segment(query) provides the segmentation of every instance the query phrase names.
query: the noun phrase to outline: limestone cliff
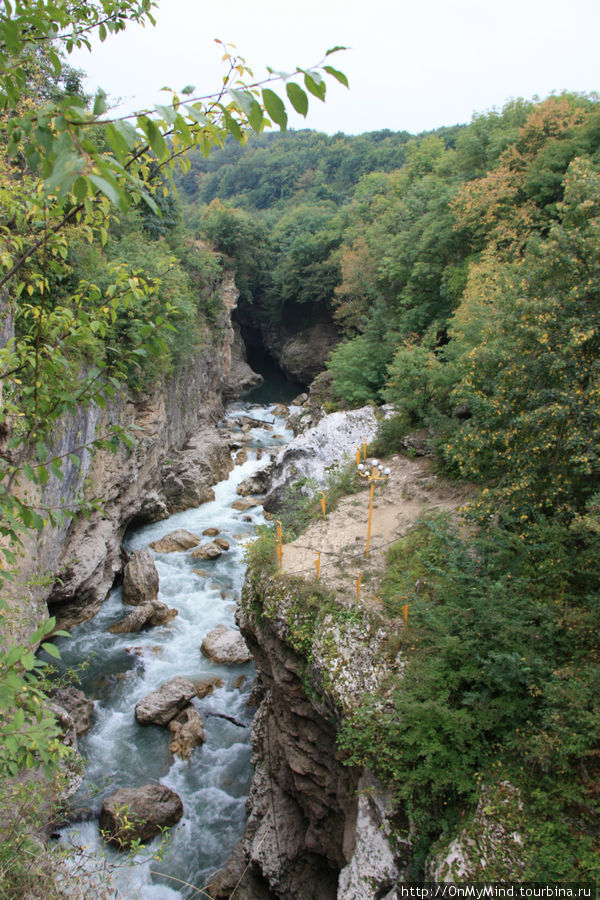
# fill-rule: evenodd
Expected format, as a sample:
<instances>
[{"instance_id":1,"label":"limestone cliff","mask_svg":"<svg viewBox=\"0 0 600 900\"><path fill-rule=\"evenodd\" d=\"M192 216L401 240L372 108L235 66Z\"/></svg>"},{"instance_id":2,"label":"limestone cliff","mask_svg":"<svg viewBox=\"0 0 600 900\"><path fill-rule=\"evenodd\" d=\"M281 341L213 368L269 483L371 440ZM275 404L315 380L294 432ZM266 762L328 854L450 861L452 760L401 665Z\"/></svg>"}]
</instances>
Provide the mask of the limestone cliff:
<instances>
[{"instance_id":1,"label":"limestone cliff","mask_svg":"<svg viewBox=\"0 0 600 900\"><path fill-rule=\"evenodd\" d=\"M335 741L343 712L365 691L373 689L387 673L379 658L384 634L373 616L335 601L313 584L285 576L252 575L246 580L237 620L256 661L262 700L254 720L252 737L255 771L248 803L249 815L245 835L227 869L211 886L212 896L225 899L244 872L236 894L242 900L273 897L289 900L360 900L388 894L398 877L398 850L391 846L389 816L393 809L381 786L367 772L344 766Z\"/></svg>"},{"instance_id":2,"label":"limestone cliff","mask_svg":"<svg viewBox=\"0 0 600 900\"><path fill-rule=\"evenodd\" d=\"M121 543L124 532L132 522L154 521L212 498L212 485L224 477L232 466L230 448L215 427L222 410L222 399L246 388L246 380L232 363L233 334L229 314L234 298L229 283L222 284L223 312L219 327L206 334L183 369L161 383L151 385L143 392L122 391L102 409L95 404L63 419L56 430L53 452L64 459L62 482L52 477L38 499L51 507L67 506L82 498L90 502L99 497L102 503L87 517L81 515L58 528L45 528L40 535L28 535L21 552L19 581L12 589L14 612L12 627L14 635L24 635L47 614L46 601L55 614L70 621L91 617L103 600L123 566ZM93 453L77 449L111 433L116 426L128 429L133 442L130 448L121 443L114 453L104 448ZM74 464L67 454L77 454L81 464Z\"/></svg>"}]
</instances>

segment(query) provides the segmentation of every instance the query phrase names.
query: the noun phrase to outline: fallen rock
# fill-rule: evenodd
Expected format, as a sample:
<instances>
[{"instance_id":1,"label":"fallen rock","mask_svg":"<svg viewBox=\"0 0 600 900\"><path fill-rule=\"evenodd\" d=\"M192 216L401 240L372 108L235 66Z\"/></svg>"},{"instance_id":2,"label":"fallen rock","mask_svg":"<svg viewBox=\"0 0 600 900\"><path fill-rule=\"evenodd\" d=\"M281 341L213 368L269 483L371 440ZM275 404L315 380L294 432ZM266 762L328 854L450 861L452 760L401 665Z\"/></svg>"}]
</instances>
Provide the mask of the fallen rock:
<instances>
[{"instance_id":1,"label":"fallen rock","mask_svg":"<svg viewBox=\"0 0 600 900\"><path fill-rule=\"evenodd\" d=\"M224 625L219 625L205 636L201 646L202 651L212 662L224 664L241 664L251 660L251 655L240 632L235 629L228 628Z\"/></svg>"},{"instance_id":2,"label":"fallen rock","mask_svg":"<svg viewBox=\"0 0 600 900\"><path fill-rule=\"evenodd\" d=\"M226 539L217 537L214 541L215 545L224 551L230 550L230 543Z\"/></svg>"},{"instance_id":3,"label":"fallen rock","mask_svg":"<svg viewBox=\"0 0 600 900\"><path fill-rule=\"evenodd\" d=\"M144 603L135 607L133 611L122 620L109 628L110 634L135 633L141 630L145 625L155 626L164 625L178 615L178 610L170 608L165 604L156 600L157 601Z\"/></svg>"},{"instance_id":4,"label":"fallen rock","mask_svg":"<svg viewBox=\"0 0 600 900\"><path fill-rule=\"evenodd\" d=\"M94 702L85 697L84 693L73 686L61 688L54 692L52 696L52 700L68 713L71 717L73 721L76 733L78 736L86 732L90 728L94 707Z\"/></svg>"},{"instance_id":5,"label":"fallen rock","mask_svg":"<svg viewBox=\"0 0 600 900\"><path fill-rule=\"evenodd\" d=\"M184 529L177 529L158 540L150 543L150 547L158 553L167 553L184 551L196 546L200 541L200 537Z\"/></svg>"},{"instance_id":6,"label":"fallen rock","mask_svg":"<svg viewBox=\"0 0 600 900\"><path fill-rule=\"evenodd\" d=\"M168 623L178 615L178 609L170 608L165 604L159 601L153 602L154 612L149 621L149 625L156 626L163 625Z\"/></svg>"},{"instance_id":7,"label":"fallen rock","mask_svg":"<svg viewBox=\"0 0 600 900\"><path fill-rule=\"evenodd\" d=\"M204 536L208 536L213 537L219 534L220 530L214 527L210 527L205 529L202 533Z\"/></svg>"},{"instance_id":8,"label":"fallen rock","mask_svg":"<svg viewBox=\"0 0 600 900\"><path fill-rule=\"evenodd\" d=\"M217 558L222 555L222 549L214 542L212 542L201 546L192 552L191 556L196 559L201 559L201 560Z\"/></svg>"},{"instance_id":9,"label":"fallen rock","mask_svg":"<svg viewBox=\"0 0 600 900\"><path fill-rule=\"evenodd\" d=\"M267 466L260 470L253 475L242 481L237 487L236 491L240 496L245 496L264 493L268 488L271 471L271 467Z\"/></svg>"},{"instance_id":10,"label":"fallen rock","mask_svg":"<svg viewBox=\"0 0 600 900\"><path fill-rule=\"evenodd\" d=\"M205 742L206 738L201 715L193 706L189 705L182 710L176 717L169 722L168 727L173 736L169 748L171 753L183 759L189 759L193 747Z\"/></svg>"},{"instance_id":11,"label":"fallen rock","mask_svg":"<svg viewBox=\"0 0 600 900\"><path fill-rule=\"evenodd\" d=\"M194 681L194 685L196 689L196 694L199 699L202 699L212 693L215 689L224 685L224 681L219 678L213 678L200 681Z\"/></svg>"},{"instance_id":12,"label":"fallen rock","mask_svg":"<svg viewBox=\"0 0 600 900\"><path fill-rule=\"evenodd\" d=\"M248 453L248 448L240 449L235 458L235 465L241 465L247 461Z\"/></svg>"},{"instance_id":13,"label":"fallen rock","mask_svg":"<svg viewBox=\"0 0 600 900\"><path fill-rule=\"evenodd\" d=\"M190 699L196 695L196 689L193 683L180 676L176 676L153 691L135 705L135 717L138 722L143 725L155 724L160 725L166 725L189 703Z\"/></svg>"},{"instance_id":14,"label":"fallen rock","mask_svg":"<svg viewBox=\"0 0 600 900\"><path fill-rule=\"evenodd\" d=\"M123 619L113 625L108 629L110 634L135 633L141 630L150 620L155 613L154 605L150 602L147 602L135 607L134 610Z\"/></svg>"},{"instance_id":15,"label":"fallen rock","mask_svg":"<svg viewBox=\"0 0 600 900\"><path fill-rule=\"evenodd\" d=\"M183 814L183 804L180 798L175 792L160 784L150 784L137 788L122 788L103 800L99 824L101 833L105 840L121 849L129 848L138 838L143 843L149 841L165 827L171 827L179 821Z\"/></svg>"},{"instance_id":16,"label":"fallen rock","mask_svg":"<svg viewBox=\"0 0 600 900\"><path fill-rule=\"evenodd\" d=\"M248 498L237 500L232 503L232 508L239 511L244 511L251 508L258 506L260 502L257 498L253 497L246 497Z\"/></svg>"},{"instance_id":17,"label":"fallen rock","mask_svg":"<svg viewBox=\"0 0 600 900\"><path fill-rule=\"evenodd\" d=\"M130 605L138 605L156 600L159 588L159 576L152 555L148 549L140 549L132 552L124 569L123 580L123 603Z\"/></svg>"}]
</instances>

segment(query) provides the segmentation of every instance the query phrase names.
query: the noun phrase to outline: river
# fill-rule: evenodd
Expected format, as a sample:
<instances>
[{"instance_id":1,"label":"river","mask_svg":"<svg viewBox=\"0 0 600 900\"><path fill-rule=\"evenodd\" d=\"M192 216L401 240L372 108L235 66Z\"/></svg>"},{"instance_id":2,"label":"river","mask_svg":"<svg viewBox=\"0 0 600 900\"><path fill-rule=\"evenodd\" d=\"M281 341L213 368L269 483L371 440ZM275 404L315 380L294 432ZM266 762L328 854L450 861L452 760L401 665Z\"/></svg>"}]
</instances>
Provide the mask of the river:
<instances>
[{"instance_id":1,"label":"river","mask_svg":"<svg viewBox=\"0 0 600 900\"><path fill-rule=\"evenodd\" d=\"M187 553L154 554L160 580L159 599L178 610L178 615L170 624L131 634L111 635L107 629L132 609L123 607L120 588L113 590L96 617L73 629L71 638L58 642L65 666L76 666L85 661L80 687L95 703L93 726L79 741L86 764L85 782L77 797L81 820L64 831L61 840L82 848L100 871L106 860L123 900L172 900L194 896L223 864L244 831L246 798L251 774L250 726L253 710L247 705L254 675L253 665L234 666L215 665L202 656L200 646L205 634L219 624L233 626L235 607L245 576L244 548L265 521L261 506L245 511L232 510L238 484L268 462L268 451L282 446L293 436L285 427L285 419L274 417L274 405L255 404L256 394L227 408L226 421L245 414L272 427L253 427L247 460L234 468L229 477L215 486L215 500L128 533L124 544L128 550L141 548L179 527L201 535L205 528L217 528L232 547L217 560L200 562L208 577L192 572L200 564ZM133 866L122 866L123 856L103 843L96 823L103 797L120 787L133 787L158 781L179 793L184 805L183 819L172 830L160 860L152 858L159 845L156 840L137 856ZM170 731L157 726L142 727L134 720L134 705L151 691L178 674L196 680L219 677L224 684L202 700L193 700L205 723L206 743L194 749L188 762L169 754ZM228 715L244 726L236 725L211 713Z\"/></svg>"}]
</instances>

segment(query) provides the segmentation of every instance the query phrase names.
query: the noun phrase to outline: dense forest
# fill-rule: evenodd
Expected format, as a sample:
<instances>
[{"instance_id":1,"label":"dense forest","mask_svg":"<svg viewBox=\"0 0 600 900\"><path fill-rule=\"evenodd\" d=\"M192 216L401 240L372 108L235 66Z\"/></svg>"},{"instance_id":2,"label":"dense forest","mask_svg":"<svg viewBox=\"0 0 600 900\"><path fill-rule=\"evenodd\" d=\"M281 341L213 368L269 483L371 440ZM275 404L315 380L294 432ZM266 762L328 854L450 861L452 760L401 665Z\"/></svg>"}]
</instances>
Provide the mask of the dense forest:
<instances>
[{"instance_id":1,"label":"dense forest","mask_svg":"<svg viewBox=\"0 0 600 900\"><path fill-rule=\"evenodd\" d=\"M152 4L107 3L67 11L35 2L22 20L3 16L0 49L0 298L3 308L0 498L3 569L13 569L21 535L83 511L42 509L17 488L26 484L41 488L63 465L52 453L52 434L60 417L82 404L102 403L124 384L138 393L178 370L221 329L218 288L224 271L234 270L245 321L300 327L327 321L340 335L322 380L327 410L369 404L394 406L373 448L381 456L402 451L406 436L418 431L444 477L472 482L474 495L460 524L441 517L429 517L389 552L383 600L390 622L401 621L401 607L409 603L411 627L393 635L406 657L405 669L346 721L339 740L349 763L366 764L396 793L417 831L416 875L438 837L467 819L484 790L487 805L524 836L519 852L499 854L496 869L478 873L487 880L590 881L599 877L600 659L598 652L600 521L600 100L594 95L560 94L541 101L513 100L504 108L475 116L471 123L415 136L384 131L352 137L309 132L265 133L267 122L286 126L281 103L267 87L260 103L248 92L209 114L191 106L184 116L178 96L159 118L102 126L106 98L84 96L79 75L54 53L29 44L36 28L44 39L72 26L75 44L108 13L112 30L145 16ZM44 685L34 650L53 628L49 625L15 648L5 634L0 663L0 773L7 778L42 762L53 773L63 755L54 718L43 715ZM21 843L4 846L0 863L16 873ZM319 97L323 78L316 72L302 74L308 92ZM128 437L116 431L93 442L99 446ZM176 175L172 163L192 147Z\"/></svg>"},{"instance_id":2,"label":"dense forest","mask_svg":"<svg viewBox=\"0 0 600 900\"><path fill-rule=\"evenodd\" d=\"M244 148L229 146L206 162L195 157L181 189L188 219L237 269L238 286L257 317L283 320L301 310L304 323L330 316L343 338L329 360L329 408L389 402L396 414L383 425L375 450L379 454L398 452L407 433L419 432L435 453L439 472L481 486L465 512L467 528L436 517L425 522L389 553L385 603L392 620L409 601L412 629L397 636L409 659L401 680L366 702L345 726L341 739L353 762L370 764L406 803L419 831L423 861L440 833L461 821L485 784L488 805L525 836L525 847L507 853L485 877L584 881L598 876L598 794L600 663L597 643L599 522L599 366L600 108L597 97L565 94L534 102L512 101L502 110L476 116L468 126L413 137L385 132L352 137L300 133L251 139Z\"/></svg>"}]
</instances>

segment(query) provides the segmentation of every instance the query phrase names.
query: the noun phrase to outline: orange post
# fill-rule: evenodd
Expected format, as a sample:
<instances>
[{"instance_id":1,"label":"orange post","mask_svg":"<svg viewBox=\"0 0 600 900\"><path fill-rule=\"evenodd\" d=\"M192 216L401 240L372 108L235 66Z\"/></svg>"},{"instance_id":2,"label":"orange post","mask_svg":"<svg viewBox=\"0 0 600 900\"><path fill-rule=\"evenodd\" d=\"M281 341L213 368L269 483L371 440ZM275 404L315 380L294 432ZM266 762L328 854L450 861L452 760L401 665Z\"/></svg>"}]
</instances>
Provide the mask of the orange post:
<instances>
[{"instance_id":1,"label":"orange post","mask_svg":"<svg viewBox=\"0 0 600 900\"><path fill-rule=\"evenodd\" d=\"M403 620L404 624L404 628L407 629L408 618L409 604L404 604L402 608Z\"/></svg>"},{"instance_id":2,"label":"orange post","mask_svg":"<svg viewBox=\"0 0 600 900\"><path fill-rule=\"evenodd\" d=\"M320 493L321 497L321 505L323 517L324 519L326 516L326 497L325 493L321 491Z\"/></svg>"},{"instance_id":3,"label":"orange post","mask_svg":"<svg viewBox=\"0 0 600 900\"><path fill-rule=\"evenodd\" d=\"M317 551L317 557L315 561L316 571L316 576L317 580L319 580L320 574L320 563L321 553Z\"/></svg>"},{"instance_id":4,"label":"orange post","mask_svg":"<svg viewBox=\"0 0 600 900\"><path fill-rule=\"evenodd\" d=\"M360 595L362 576L362 572L358 572L357 574L358 574L356 585L357 595L357 602L360 602Z\"/></svg>"},{"instance_id":5,"label":"orange post","mask_svg":"<svg viewBox=\"0 0 600 900\"><path fill-rule=\"evenodd\" d=\"M355 454L356 458L356 462L358 466L359 465L361 460L361 449L359 448L358 447Z\"/></svg>"}]
</instances>

